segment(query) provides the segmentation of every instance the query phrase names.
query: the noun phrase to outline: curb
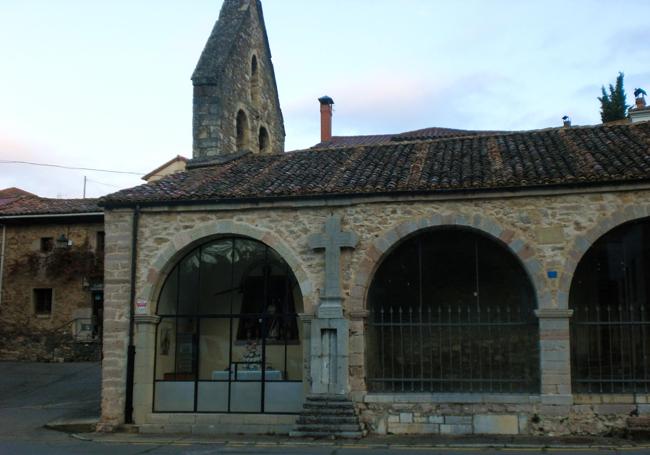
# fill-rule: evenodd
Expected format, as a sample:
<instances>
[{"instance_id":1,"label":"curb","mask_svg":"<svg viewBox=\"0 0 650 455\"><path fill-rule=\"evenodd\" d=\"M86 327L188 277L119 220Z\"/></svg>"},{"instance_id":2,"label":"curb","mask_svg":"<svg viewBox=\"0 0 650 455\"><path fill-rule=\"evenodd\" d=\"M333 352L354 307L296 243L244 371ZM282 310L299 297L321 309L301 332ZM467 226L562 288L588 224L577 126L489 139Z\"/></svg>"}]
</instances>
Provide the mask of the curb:
<instances>
[{"instance_id":1,"label":"curb","mask_svg":"<svg viewBox=\"0 0 650 455\"><path fill-rule=\"evenodd\" d=\"M95 432L99 419L95 418L82 418L78 419L65 419L55 420L44 425L44 428L56 431L75 434L82 433L86 434Z\"/></svg>"},{"instance_id":2,"label":"curb","mask_svg":"<svg viewBox=\"0 0 650 455\"><path fill-rule=\"evenodd\" d=\"M437 443L433 442L429 443L418 441L410 442L373 442L333 440L277 440L256 441L236 440L226 437L210 439L206 438L200 439L180 435L167 437L151 435L150 437L130 434L128 438L117 435L106 435L95 433L72 433L71 437L83 441L113 444L189 445L219 445L229 447L257 447L261 448L282 447L338 447L352 449L386 449L397 450L420 449L528 449L538 450L557 449L563 450L567 449L582 450L588 449L595 450L616 450L620 451L646 449L650 449L650 444L636 444L630 441L614 441L610 444L600 442L577 444L559 443L536 443L498 442L492 441L484 443L446 441Z\"/></svg>"}]
</instances>

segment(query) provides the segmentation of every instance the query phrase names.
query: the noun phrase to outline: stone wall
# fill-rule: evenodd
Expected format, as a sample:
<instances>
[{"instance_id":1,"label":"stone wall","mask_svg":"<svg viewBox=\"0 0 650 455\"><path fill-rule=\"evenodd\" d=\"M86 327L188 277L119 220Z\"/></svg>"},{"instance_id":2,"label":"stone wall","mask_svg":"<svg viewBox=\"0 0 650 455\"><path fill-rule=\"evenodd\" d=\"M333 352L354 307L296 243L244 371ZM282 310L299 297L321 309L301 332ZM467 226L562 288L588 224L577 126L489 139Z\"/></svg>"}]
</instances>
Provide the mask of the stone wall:
<instances>
[{"instance_id":1,"label":"stone wall","mask_svg":"<svg viewBox=\"0 0 650 455\"><path fill-rule=\"evenodd\" d=\"M318 301L319 290L324 286L324 254L309 249L306 237L322 230L325 220L331 213L342 216L343 230L356 232L360 239L357 249L343 251L341 264L345 316L351 321L349 351L350 392L370 429L380 432L398 424L430 425L423 428L454 432L460 428L441 425L471 425L473 433L478 428L505 425L529 434L541 431L568 432L575 426L561 424L561 419L568 416L575 421L599 419L608 423L598 427L608 431L623 424L621 414L595 408L589 411L574 404L578 398L571 395L568 322L571 313L567 311L568 289L576 262L593 240L615 225L650 215L650 190L582 194L542 195L456 200L413 200L341 201L322 208L308 203L280 206L220 207L216 206L186 210L148 210L142 213L139 232L136 299L147 303L147 312L154 316L158 292L166 275L183 253L208 239L220 235L242 235L258 239L277 250L292 268L300 284L306 313L313 314ZM476 397L461 397L426 409L408 398L371 404L366 401L365 370L365 296L374 272L382 260L402 240L424 229L433 229L442 226L454 226L478 230L498 241L521 261L536 291L540 323L541 393L523 404L517 402L502 406L499 401L480 406L475 403ZM114 212L107 216L107 231L126 240L127 213ZM121 316L128 312L128 292L125 288L111 297L111 305ZM109 268L114 273L127 274L126 256L107 257L107 288ZM116 382L110 389L112 415L118 414L113 404L120 396ZM120 320L121 332L111 336L124 340L127 324ZM504 415L504 421L477 417L483 415ZM117 379L117 365L111 363L112 379ZM550 278L546 271L557 271L557 278ZM136 357L136 366L149 362ZM150 396L141 406L150 409ZM638 403L647 397L627 398ZM401 417L404 412L412 412L412 417Z\"/></svg>"},{"instance_id":2,"label":"stone wall","mask_svg":"<svg viewBox=\"0 0 650 455\"><path fill-rule=\"evenodd\" d=\"M48 276L44 268L38 264L47 259L49 253L41 253L41 238L49 237L55 239L63 234L72 241L73 246L80 246L87 242L92 251L96 250L97 233L104 230L102 222L72 222L12 224L6 226L6 241L2 287L2 300L0 306L0 330L8 342L0 352L0 360L50 360L63 358L67 360L75 360L72 332L74 319L81 316L90 317L92 307L91 294L88 282L84 282L84 276L72 276L64 274L60 277L55 278ZM35 314L33 291L40 288L49 288L53 289L52 310L50 315ZM58 342L67 343L59 354L48 350ZM35 268L26 264L31 257L37 260ZM22 339L24 343L18 343L17 339Z\"/></svg>"}]
</instances>

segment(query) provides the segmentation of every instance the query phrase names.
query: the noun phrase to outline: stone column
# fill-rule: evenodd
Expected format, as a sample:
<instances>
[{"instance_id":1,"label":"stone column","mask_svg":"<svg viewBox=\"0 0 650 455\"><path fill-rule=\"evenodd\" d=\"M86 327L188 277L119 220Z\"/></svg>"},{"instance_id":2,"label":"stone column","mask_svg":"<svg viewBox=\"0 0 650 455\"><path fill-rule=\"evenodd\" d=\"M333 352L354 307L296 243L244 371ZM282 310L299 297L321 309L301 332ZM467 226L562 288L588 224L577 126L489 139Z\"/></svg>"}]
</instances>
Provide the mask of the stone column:
<instances>
[{"instance_id":1,"label":"stone column","mask_svg":"<svg viewBox=\"0 0 650 455\"><path fill-rule=\"evenodd\" d=\"M135 358L133 415L135 424L141 424L145 423L146 415L151 412L153 402L154 374L155 356L156 348L155 343L157 326L160 321L160 317L147 315L135 315L136 332L135 335L136 354Z\"/></svg>"},{"instance_id":2,"label":"stone column","mask_svg":"<svg viewBox=\"0 0 650 455\"><path fill-rule=\"evenodd\" d=\"M105 221L106 239L104 281L105 291L103 337L102 386L101 420L97 428L101 431L112 431L124 422L128 339L129 335L130 276L131 270L131 245L133 214L131 210L115 211L105 211Z\"/></svg>"},{"instance_id":3,"label":"stone column","mask_svg":"<svg viewBox=\"0 0 650 455\"><path fill-rule=\"evenodd\" d=\"M544 308L535 311L539 319L540 347L541 398L543 405L573 405L573 400L571 388L570 336L569 322L574 310L551 308Z\"/></svg>"}]
</instances>

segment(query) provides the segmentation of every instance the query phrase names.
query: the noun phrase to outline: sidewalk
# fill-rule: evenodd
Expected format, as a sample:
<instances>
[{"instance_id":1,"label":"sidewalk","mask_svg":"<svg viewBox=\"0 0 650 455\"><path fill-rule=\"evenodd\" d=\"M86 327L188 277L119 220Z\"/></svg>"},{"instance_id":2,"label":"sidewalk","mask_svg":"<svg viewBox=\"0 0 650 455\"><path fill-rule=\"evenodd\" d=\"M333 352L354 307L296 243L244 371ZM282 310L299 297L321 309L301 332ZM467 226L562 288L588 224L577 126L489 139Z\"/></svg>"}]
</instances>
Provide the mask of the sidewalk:
<instances>
[{"instance_id":1,"label":"sidewalk","mask_svg":"<svg viewBox=\"0 0 650 455\"><path fill-rule=\"evenodd\" d=\"M333 447L393 449L408 448L509 448L532 449L552 448L583 449L629 449L650 448L650 441L639 442L626 439L594 437L566 437L560 438L520 436L441 436L437 435L425 436L370 436L360 440L298 439L285 436L253 435L216 435L212 436L194 435L161 435L120 432L121 433L76 433L71 436L80 440L114 444L202 445L219 445L233 447L282 447L329 446Z\"/></svg>"}]
</instances>

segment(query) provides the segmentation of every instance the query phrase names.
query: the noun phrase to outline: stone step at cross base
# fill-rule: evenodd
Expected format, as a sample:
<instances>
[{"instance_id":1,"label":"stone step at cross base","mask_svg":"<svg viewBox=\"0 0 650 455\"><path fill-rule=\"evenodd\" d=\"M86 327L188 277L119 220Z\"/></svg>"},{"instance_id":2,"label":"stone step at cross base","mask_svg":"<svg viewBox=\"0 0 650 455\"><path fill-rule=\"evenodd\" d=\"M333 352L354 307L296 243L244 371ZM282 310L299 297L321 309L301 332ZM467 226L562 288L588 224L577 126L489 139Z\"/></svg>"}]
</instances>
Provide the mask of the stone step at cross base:
<instances>
[{"instance_id":1,"label":"stone step at cross base","mask_svg":"<svg viewBox=\"0 0 650 455\"><path fill-rule=\"evenodd\" d=\"M361 426L353 404L346 396L341 395L317 394L307 396L301 413L294 428L290 433L290 437L335 438L361 439L366 433Z\"/></svg>"}]
</instances>

